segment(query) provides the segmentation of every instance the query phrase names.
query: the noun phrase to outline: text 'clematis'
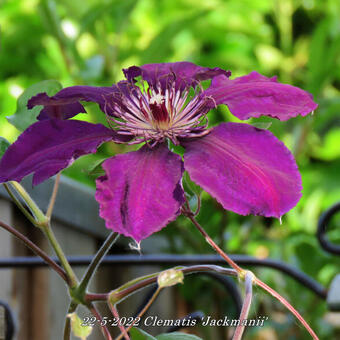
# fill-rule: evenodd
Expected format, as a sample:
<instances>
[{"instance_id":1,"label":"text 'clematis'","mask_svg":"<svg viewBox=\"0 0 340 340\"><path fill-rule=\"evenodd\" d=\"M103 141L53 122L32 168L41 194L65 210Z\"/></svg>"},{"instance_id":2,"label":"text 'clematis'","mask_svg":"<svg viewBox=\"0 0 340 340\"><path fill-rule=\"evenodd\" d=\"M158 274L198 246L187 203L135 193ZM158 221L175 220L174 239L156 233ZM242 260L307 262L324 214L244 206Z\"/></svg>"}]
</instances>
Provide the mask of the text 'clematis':
<instances>
[{"instance_id":1,"label":"text 'clematis'","mask_svg":"<svg viewBox=\"0 0 340 340\"><path fill-rule=\"evenodd\" d=\"M279 218L296 205L301 196L301 178L292 154L271 132L240 123L224 123L208 129L206 114L218 104L225 104L235 116L242 120L265 115L283 120L300 115L305 116L317 107L310 94L298 88L277 82L275 78L268 78L254 72L242 77L230 79L230 72L217 68L206 68L187 62L150 64L139 67L133 66L123 71L127 79L109 87L77 86L66 88L51 97L42 92L29 100L28 107L43 106L37 122L30 126L7 151L0 162L0 183L12 180L20 181L26 175L34 172L33 185L38 184L70 165L74 160L82 155L94 152L104 142L113 141L117 143L144 143L140 150L115 156L106 160L103 164L106 175L97 179L96 198L100 206L100 216L105 219L107 228L133 238L138 242L157 231L176 218L184 201L184 193L181 181L184 169L188 172L192 180L219 201L224 208L243 215L252 214ZM109 128L103 125L68 119L85 110L80 101L96 102L108 118ZM186 148L183 159L169 150L167 139ZM203 90L201 82L212 79L209 89Z\"/></svg>"}]
</instances>

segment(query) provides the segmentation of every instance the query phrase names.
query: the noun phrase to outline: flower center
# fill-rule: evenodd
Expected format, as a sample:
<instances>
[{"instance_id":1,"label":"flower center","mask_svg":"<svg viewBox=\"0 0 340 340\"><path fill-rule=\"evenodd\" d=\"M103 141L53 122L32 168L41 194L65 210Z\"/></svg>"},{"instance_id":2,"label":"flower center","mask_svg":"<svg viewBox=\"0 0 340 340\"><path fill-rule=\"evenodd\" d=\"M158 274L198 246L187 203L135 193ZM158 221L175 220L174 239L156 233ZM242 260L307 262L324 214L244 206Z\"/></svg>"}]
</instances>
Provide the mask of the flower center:
<instances>
[{"instance_id":1,"label":"flower center","mask_svg":"<svg viewBox=\"0 0 340 340\"><path fill-rule=\"evenodd\" d=\"M152 121L150 122L152 126L156 129L162 130L166 130L171 127L169 126L170 118L166 105L165 101L165 97L158 93L149 99L149 106L152 116Z\"/></svg>"},{"instance_id":2,"label":"flower center","mask_svg":"<svg viewBox=\"0 0 340 340\"><path fill-rule=\"evenodd\" d=\"M189 94L190 88L178 89L174 83L165 86L154 88L150 86L147 89L139 87L133 84L125 82L120 87L121 92L112 94L113 98L107 100L106 104L112 113L108 114L108 118L116 123L119 129L117 133L134 135L136 140L132 143L139 143L145 141L153 141L152 145L162 142L168 137L173 143L178 144L177 138L190 137L198 137L207 133L207 122L203 121L207 112L216 105L210 97L206 97L201 93L196 94L189 98Z\"/></svg>"}]
</instances>

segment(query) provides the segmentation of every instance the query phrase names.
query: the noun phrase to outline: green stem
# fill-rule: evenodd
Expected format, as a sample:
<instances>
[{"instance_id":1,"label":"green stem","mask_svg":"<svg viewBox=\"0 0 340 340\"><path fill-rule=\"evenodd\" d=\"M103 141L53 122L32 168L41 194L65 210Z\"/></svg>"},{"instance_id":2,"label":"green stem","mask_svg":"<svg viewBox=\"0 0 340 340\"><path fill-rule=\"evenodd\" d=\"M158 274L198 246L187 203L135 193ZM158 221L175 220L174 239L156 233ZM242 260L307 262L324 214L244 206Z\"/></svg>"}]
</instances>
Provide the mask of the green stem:
<instances>
[{"instance_id":1,"label":"green stem","mask_svg":"<svg viewBox=\"0 0 340 340\"><path fill-rule=\"evenodd\" d=\"M50 226L49 217L45 216L44 214L37 205L27 192L22 185L15 181L11 181L10 183L25 202L31 211L35 218L32 222L36 226L40 228L44 233L48 239L54 250L62 265L65 270L67 278L67 282L70 288L75 288L78 283L77 279L69 263Z\"/></svg>"},{"instance_id":2,"label":"green stem","mask_svg":"<svg viewBox=\"0 0 340 340\"><path fill-rule=\"evenodd\" d=\"M72 314L76 309L78 305L78 304L72 301L69 306L66 318L65 317L64 332L64 340L70 340L71 338L71 321L69 317L68 318L68 314Z\"/></svg>"},{"instance_id":3,"label":"green stem","mask_svg":"<svg viewBox=\"0 0 340 340\"><path fill-rule=\"evenodd\" d=\"M46 217L49 219L51 218L54 206L55 203L58 190L60 181L61 173L59 172L56 176L55 180L52 194L50 200L48 208L46 213Z\"/></svg>"},{"instance_id":4,"label":"green stem","mask_svg":"<svg viewBox=\"0 0 340 340\"><path fill-rule=\"evenodd\" d=\"M79 285L77 290L79 294L84 295L87 288L90 282L90 281L99 265L101 261L110 249L112 246L117 240L119 236L116 232L112 232L106 239L105 241L92 260L86 272Z\"/></svg>"},{"instance_id":5,"label":"green stem","mask_svg":"<svg viewBox=\"0 0 340 340\"><path fill-rule=\"evenodd\" d=\"M49 241L62 265L66 272L68 278L68 282L71 289L77 287L78 283L76 276L68 261L53 232L53 231L48 223L47 226L42 229Z\"/></svg>"},{"instance_id":6,"label":"green stem","mask_svg":"<svg viewBox=\"0 0 340 340\"><path fill-rule=\"evenodd\" d=\"M31 211L35 218L35 222L34 224L39 227L42 227L47 225L48 221L48 219L40 209L21 184L17 182L13 181L9 182L15 189L25 202Z\"/></svg>"},{"instance_id":7,"label":"green stem","mask_svg":"<svg viewBox=\"0 0 340 340\"><path fill-rule=\"evenodd\" d=\"M11 190L9 185L7 183L3 183L3 185L11 198L16 205L30 222L34 225L36 225L36 222L34 218L27 210L22 204L16 197Z\"/></svg>"}]
</instances>

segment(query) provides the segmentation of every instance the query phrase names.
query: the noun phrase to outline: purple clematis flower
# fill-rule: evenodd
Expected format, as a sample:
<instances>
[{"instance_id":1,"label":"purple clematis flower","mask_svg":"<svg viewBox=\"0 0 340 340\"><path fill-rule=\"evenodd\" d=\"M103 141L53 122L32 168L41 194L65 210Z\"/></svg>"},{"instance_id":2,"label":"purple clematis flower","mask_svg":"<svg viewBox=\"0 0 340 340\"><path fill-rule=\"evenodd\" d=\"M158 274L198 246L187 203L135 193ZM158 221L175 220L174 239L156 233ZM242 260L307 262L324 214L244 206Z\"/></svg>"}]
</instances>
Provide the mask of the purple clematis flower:
<instances>
[{"instance_id":1,"label":"purple clematis flower","mask_svg":"<svg viewBox=\"0 0 340 340\"><path fill-rule=\"evenodd\" d=\"M231 72L216 68L204 68L188 62L150 64L139 67L134 66L123 70L127 79L109 87L77 86L66 88L51 97L42 92L29 100L28 107L43 105L38 121L28 128L7 151L0 162L0 183L12 180L20 181L26 175L34 172L33 185L38 184L68 166L79 156L94 152L103 142L112 141L119 143L145 143L139 150L107 159L103 164L106 175L97 179L96 198L100 206L100 216L105 219L107 228L133 238L138 242L157 231L176 218L184 201L184 193L181 182L183 171L187 171L192 179L221 203L224 208L242 215L252 214L279 218L296 205L301 196L301 178L292 154L271 132L240 123L223 123L213 128L207 128L207 113L217 105L225 103L233 114L242 120L265 115L283 120L300 115L305 116L317 107L310 94L298 88L277 82L275 78L267 78L255 72L235 79L229 79ZM107 116L110 127L69 119L85 110L80 101L96 102ZM166 143L167 139L186 148L183 159L169 150ZM211 84L207 90L202 90L201 81L212 79Z\"/></svg>"}]
</instances>

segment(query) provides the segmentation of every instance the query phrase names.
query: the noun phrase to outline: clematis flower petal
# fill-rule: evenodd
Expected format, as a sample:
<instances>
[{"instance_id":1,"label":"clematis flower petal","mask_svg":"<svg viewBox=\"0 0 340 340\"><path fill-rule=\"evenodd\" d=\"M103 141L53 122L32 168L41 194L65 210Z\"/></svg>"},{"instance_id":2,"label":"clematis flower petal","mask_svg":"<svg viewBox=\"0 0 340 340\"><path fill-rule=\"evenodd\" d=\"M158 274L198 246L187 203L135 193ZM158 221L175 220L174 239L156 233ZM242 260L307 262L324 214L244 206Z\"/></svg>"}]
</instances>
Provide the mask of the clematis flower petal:
<instances>
[{"instance_id":1,"label":"clematis flower petal","mask_svg":"<svg viewBox=\"0 0 340 340\"><path fill-rule=\"evenodd\" d=\"M224 76L219 76L214 78L210 87L204 93L208 96L213 97L217 105L226 103L232 114L242 120L265 115L283 120L287 120L300 114L304 116L316 109L318 105L314 102L312 97L309 93L291 85L278 83L276 77L268 78L256 72L251 72L250 74L237 78L231 80Z\"/></svg>"},{"instance_id":2,"label":"clematis flower petal","mask_svg":"<svg viewBox=\"0 0 340 340\"><path fill-rule=\"evenodd\" d=\"M184 193L181 184L181 179L183 171L183 165L180 156L174 154L162 143L151 150L147 145L134 152L118 155L105 161L103 165L107 175L97 179L97 186L96 199L100 205L100 215L106 222L106 227L124 235L133 238L138 242L164 227L177 216L184 201Z\"/></svg>"},{"instance_id":3,"label":"clematis flower petal","mask_svg":"<svg viewBox=\"0 0 340 340\"><path fill-rule=\"evenodd\" d=\"M101 110L104 111L105 103L104 96L113 92L116 87L105 87L83 86L74 86L63 89L50 98L46 93L40 93L30 99L27 105L28 109L32 109L35 105L43 105L44 107L38 116L38 120L52 119L54 118L63 119L67 119L71 118L79 113L85 113L86 111L80 101L87 101L99 103Z\"/></svg>"},{"instance_id":4,"label":"clematis flower petal","mask_svg":"<svg viewBox=\"0 0 340 340\"><path fill-rule=\"evenodd\" d=\"M296 205L301 196L301 178L295 161L289 150L270 131L258 129L248 124L232 123L222 123L211 131L207 136L191 141L184 141L183 145L186 149L184 156L184 165L191 178L195 182L220 202L225 209L230 210L242 215L252 214L278 218Z\"/></svg>"},{"instance_id":5,"label":"clematis flower petal","mask_svg":"<svg viewBox=\"0 0 340 340\"><path fill-rule=\"evenodd\" d=\"M33 186L42 182L72 164L73 160L83 155L95 152L99 145L106 141L124 139L111 130L100 124L93 124L82 121L72 120L67 121L63 120L54 119L36 122L23 132L16 141L7 150L0 162L0 183L12 180L19 181L28 174L34 173L33 182Z\"/></svg>"},{"instance_id":6,"label":"clematis flower petal","mask_svg":"<svg viewBox=\"0 0 340 340\"><path fill-rule=\"evenodd\" d=\"M157 88L159 81L161 86L166 87L167 82L176 80L178 90L182 90L189 86L197 87L199 81L207 80L219 75L230 76L230 71L226 71L219 68L214 68L202 67L189 62L176 62L173 63L146 64L140 67L134 66L130 67L127 69L123 69L124 74L129 82L133 83L136 77L141 76L146 81L155 89Z\"/></svg>"}]
</instances>

